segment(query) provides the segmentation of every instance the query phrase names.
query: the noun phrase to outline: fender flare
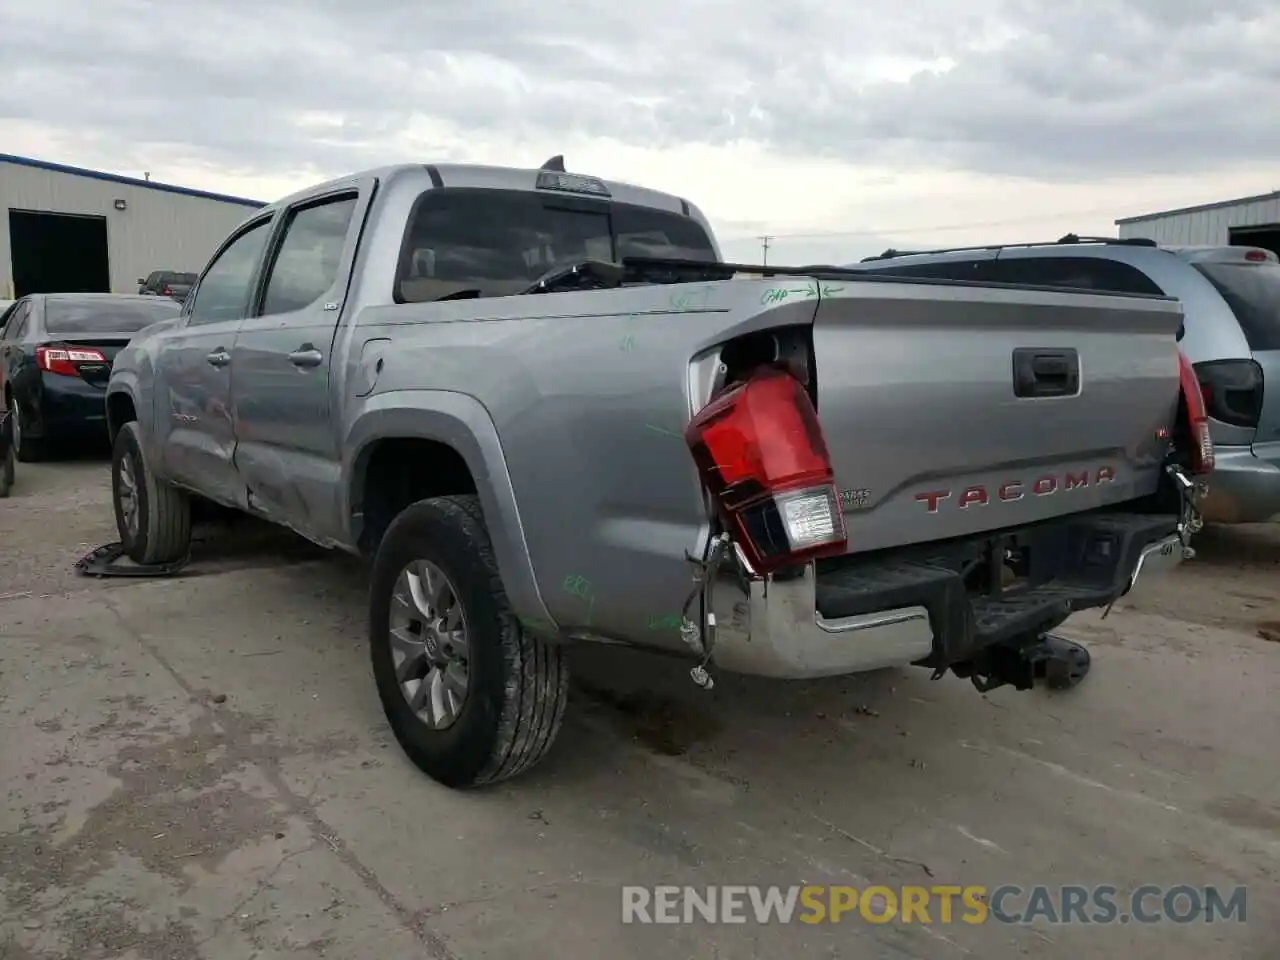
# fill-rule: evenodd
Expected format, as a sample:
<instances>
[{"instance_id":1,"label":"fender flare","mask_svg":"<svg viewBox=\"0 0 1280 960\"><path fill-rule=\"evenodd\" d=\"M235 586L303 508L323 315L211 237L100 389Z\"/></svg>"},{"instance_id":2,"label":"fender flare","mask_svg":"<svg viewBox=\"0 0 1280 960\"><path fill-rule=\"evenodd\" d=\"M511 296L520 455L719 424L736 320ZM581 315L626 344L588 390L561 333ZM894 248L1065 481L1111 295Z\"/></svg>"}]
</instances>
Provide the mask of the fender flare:
<instances>
[{"instance_id":1,"label":"fender flare","mask_svg":"<svg viewBox=\"0 0 1280 960\"><path fill-rule=\"evenodd\" d=\"M477 492L501 577L511 605L519 617L531 620L552 620L538 588L516 498L497 430L488 410L472 396L452 391L426 390L400 390L377 394L365 400L346 430L342 448L351 453L344 458L340 490L340 508L348 542L358 543L361 525L352 508L363 496L364 472L374 444L383 439L420 439L443 443L454 449L463 459L476 482Z\"/></svg>"},{"instance_id":2,"label":"fender flare","mask_svg":"<svg viewBox=\"0 0 1280 960\"><path fill-rule=\"evenodd\" d=\"M110 436L114 436L121 425L112 421L110 400L113 396L122 394L128 397L132 403L143 434L144 439L150 436L152 427L150 413L143 405L139 398L138 379L136 374L131 371L122 371L118 373L113 371L103 402L106 410L108 431Z\"/></svg>"}]
</instances>

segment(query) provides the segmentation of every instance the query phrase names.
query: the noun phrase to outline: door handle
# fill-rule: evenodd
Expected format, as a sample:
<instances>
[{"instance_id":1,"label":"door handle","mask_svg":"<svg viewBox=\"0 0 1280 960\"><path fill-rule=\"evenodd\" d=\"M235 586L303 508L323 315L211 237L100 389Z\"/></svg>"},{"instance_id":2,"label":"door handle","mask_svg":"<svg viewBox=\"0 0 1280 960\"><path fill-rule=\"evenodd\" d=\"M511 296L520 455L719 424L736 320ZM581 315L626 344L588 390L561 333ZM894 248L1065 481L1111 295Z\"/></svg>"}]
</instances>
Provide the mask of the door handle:
<instances>
[{"instance_id":1,"label":"door handle","mask_svg":"<svg viewBox=\"0 0 1280 960\"><path fill-rule=\"evenodd\" d=\"M220 347L214 351L208 354L206 359L213 367L220 368L227 366L231 361L231 356L224 348Z\"/></svg>"},{"instance_id":2,"label":"door handle","mask_svg":"<svg viewBox=\"0 0 1280 960\"><path fill-rule=\"evenodd\" d=\"M305 344L297 350L288 355L289 361L299 368L313 368L319 366L323 360L321 352L309 344Z\"/></svg>"}]
</instances>

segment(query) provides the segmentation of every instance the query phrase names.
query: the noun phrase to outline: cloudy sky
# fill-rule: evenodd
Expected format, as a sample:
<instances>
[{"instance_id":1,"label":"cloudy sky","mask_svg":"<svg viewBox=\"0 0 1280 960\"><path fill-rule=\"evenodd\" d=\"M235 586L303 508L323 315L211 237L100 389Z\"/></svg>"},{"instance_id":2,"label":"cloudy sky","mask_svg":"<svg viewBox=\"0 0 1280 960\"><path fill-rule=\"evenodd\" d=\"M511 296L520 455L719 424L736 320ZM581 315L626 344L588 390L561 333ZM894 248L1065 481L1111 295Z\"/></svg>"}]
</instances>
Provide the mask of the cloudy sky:
<instances>
[{"instance_id":1,"label":"cloudy sky","mask_svg":"<svg viewBox=\"0 0 1280 960\"><path fill-rule=\"evenodd\" d=\"M760 234L774 234L773 261L845 261L885 249L1112 232L1115 217L1280 189L1280 5L1271 0L740 0L653 0L623 4L592 0L296 0L0 0L0 150L268 200L331 176L390 161L466 160L533 166L564 152L569 169L673 190L694 200L712 217L729 257L758 260Z\"/></svg>"}]
</instances>

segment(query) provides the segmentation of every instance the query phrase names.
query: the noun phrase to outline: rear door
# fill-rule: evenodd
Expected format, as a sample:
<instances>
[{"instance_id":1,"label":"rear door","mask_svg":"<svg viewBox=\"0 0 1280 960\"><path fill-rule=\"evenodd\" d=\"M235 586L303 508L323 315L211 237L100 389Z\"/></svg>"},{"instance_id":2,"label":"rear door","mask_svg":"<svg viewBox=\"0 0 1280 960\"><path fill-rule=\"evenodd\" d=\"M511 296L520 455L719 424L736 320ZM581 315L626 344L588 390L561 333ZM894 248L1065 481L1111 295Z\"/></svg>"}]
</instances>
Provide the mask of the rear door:
<instances>
[{"instance_id":1,"label":"rear door","mask_svg":"<svg viewBox=\"0 0 1280 960\"><path fill-rule=\"evenodd\" d=\"M241 228L227 240L211 261L183 308L184 324L159 334L154 372L155 434L167 477L221 502L244 507L246 495L234 467L235 437L231 404L231 361L236 335L252 300L273 220L270 214Z\"/></svg>"},{"instance_id":2,"label":"rear door","mask_svg":"<svg viewBox=\"0 0 1280 960\"><path fill-rule=\"evenodd\" d=\"M1253 248L1232 248L1191 263L1218 290L1234 314L1263 375L1260 410L1254 443L1280 444L1280 264L1274 254Z\"/></svg>"},{"instance_id":3,"label":"rear door","mask_svg":"<svg viewBox=\"0 0 1280 960\"><path fill-rule=\"evenodd\" d=\"M332 494L338 478L341 456L339 431L332 416L332 351L361 225L376 182L371 178L295 204L286 210L268 256L260 303L240 327L233 351L231 386L237 433L236 467L254 509L308 534L335 536L341 532L321 529L333 517Z\"/></svg>"}]
</instances>

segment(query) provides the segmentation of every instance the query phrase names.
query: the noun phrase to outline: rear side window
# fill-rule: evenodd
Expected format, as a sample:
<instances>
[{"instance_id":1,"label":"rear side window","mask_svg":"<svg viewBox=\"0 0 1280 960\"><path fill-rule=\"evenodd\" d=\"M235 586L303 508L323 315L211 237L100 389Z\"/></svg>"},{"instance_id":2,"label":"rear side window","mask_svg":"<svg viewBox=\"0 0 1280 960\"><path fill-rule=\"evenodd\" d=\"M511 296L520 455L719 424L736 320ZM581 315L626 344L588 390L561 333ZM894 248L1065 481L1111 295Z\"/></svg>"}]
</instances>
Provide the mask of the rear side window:
<instances>
[{"instance_id":1,"label":"rear side window","mask_svg":"<svg viewBox=\"0 0 1280 960\"><path fill-rule=\"evenodd\" d=\"M1087 289L1110 292L1150 295L1163 295L1163 291L1140 270L1128 264L1099 257L1055 257L1017 257L990 261L985 270L986 278L992 282Z\"/></svg>"},{"instance_id":2,"label":"rear side window","mask_svg":"<svg viewBox=\"0 0 1280 960\"><path fill-rule=\"evenodd\" d=\"M68 299L48 298L45 303L44 328L48 335L59 337L115 333L134 333L151 324L178 316L181 305L167 298L140 298L136 300L109 300L79 301Z\"/></svg>"},{"instance_id":3,"label":"rear side window","mask_svg":"<svg viewBox=\"0 0 1280 960\"><path fill-rule=\"evenodd\" d=\"M551 269L586 259L617 260L627 256L665 257L714 261L716 257L710 238L697 221L672 212L608 201L549 195L529 191L450 188L429 190L420 198L408 225L394 294L397 302L425 302L456 295L501 296L521 293Z\"/></svg>"},{"instance_id":4,"label":"rear side window","mask_svg":"<svg viewBox=\"0 0 1280 960\"><path fill-rule=\"evenodd\" d=\"M983 279L982 266L989 261L970 259L956 259L926 263L894 265L877 269L873 272L901 276L966 281L979 281Z\"/></svg>"},{"instance_id":5,"label":"rear side window","mask_svg":"<svg viewBox=\"0 0 1280 960\"><path fill-rule=\"evenodd\" d=\"M338 276L341 257L352 216L357 202L357 196L353 194L329 199L292 211L286 224L284 236L270 270L262 312L263 316L302 310L313 303L333 286Z\"/></svg>"},{"instance_id":6,"label":"rear side window","mask_svg":"<svg viewBox=\"0 0 1280 960\"><path fill-rule=\"evenodd\" d=\"M1280 350L1280 264L1194 263L1195 267L1210 281L1230 306L1239 323L1252 351Z\"/></svg>"}]
</instances>

